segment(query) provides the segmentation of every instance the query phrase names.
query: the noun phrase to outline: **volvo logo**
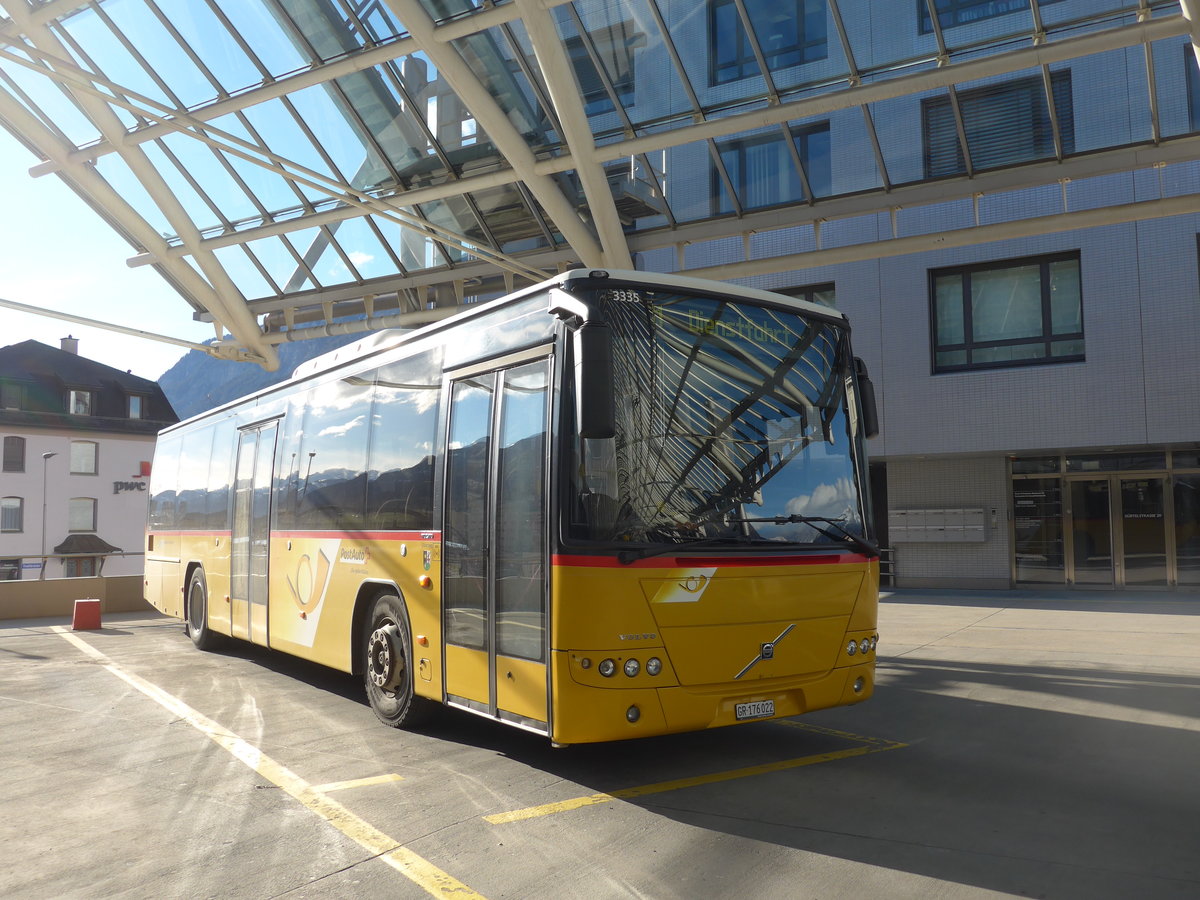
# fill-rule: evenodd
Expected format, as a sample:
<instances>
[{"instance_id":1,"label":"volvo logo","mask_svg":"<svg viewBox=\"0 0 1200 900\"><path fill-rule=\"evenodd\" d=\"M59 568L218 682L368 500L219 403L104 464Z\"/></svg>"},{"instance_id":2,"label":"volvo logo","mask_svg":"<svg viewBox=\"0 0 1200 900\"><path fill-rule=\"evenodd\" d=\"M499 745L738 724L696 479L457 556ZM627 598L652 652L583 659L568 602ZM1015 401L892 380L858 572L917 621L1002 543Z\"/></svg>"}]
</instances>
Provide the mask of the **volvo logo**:
<instances>
[{"instance_id":1,"label":"volvo logo","mask_svg":"<svg viewBox=\"0 0 1200 900\"><path fill-rule=\"evenodd\" d=\"M794 623L788 625L773 641L762 643L758 653L750 662L748 662L738 674L734 676L734 680L740 679L756 665L761 661L774 659L776 646L783 639L796 627Z\"/></svg>"}]
</instances>

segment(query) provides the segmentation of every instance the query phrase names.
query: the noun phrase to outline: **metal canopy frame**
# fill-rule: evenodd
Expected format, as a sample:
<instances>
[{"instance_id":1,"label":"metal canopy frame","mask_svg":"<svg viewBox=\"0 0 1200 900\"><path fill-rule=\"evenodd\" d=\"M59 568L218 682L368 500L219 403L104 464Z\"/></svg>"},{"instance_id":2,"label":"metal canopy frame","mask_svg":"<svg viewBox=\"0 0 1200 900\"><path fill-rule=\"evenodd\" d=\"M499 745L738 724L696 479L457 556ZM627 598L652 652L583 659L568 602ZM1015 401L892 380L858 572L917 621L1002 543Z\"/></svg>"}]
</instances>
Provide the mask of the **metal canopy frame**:
<instances>
[{"instance_id":1,"label":"metal canopy frame","mask_svg":"<svg viewBox=\"0 0 1200 900\"><path fill-rule=\"evenodd\" d=\"M31 174L60 176L134 247L130 265L153 265L214 331L213 354L277 367L279 342L419 323L570 266L634 268L640 255L673 248L681 269L686 247L741 237L744 258L693 270L723 278L750 278L847 261L1200 211L1197 194L1159 196L1080 212L1070 205L1075 184L1119 172L1163 171L1198 159L1200 124L1165 125L1160 60L1171 45L1200 47L1200 0L1029 0L1027 11L990 12L982 25L955 20L943 0L923 0L929 30L893 56L882 55L846 25L842 0L827 0L826 58L786 65L767 43L761 3L731 0L737 34L758 72L729 84L712 77L708 51L718 41L712 4L667 0L190 0L181 6L152 0L50 0L31 7L23 0L0 0L0 123L42 159ZM1061 66L1141 51L1145 104L1128 111L1133 127L1077 150L1057 111L1051 76ZM968 98L1030 72L1038 78L1050 131L1045 149L995 163L975 148ZM899 162L879 127L904 105L919 106L933 96L947 99L962 171L935 177ZM805 159L794 135L817 123L850 123L857 116L864 176L852 183L822 173L829 159ZM1061 208L1050 215L989 216L985 200L1044 186L1061 188ZM744 160L757 151L775 153L782 194L768 204L750 193ZM913 226L923 206L970 203L974 224L929 236ZM887 215L891 236L864 244L838 245L824 223ZM750 236L787 228L808 251L755 257ZM917 3L895 0L871 9L916 31ZM177 52L157 52L149 33Z\"/></svg>"}]
</instances>

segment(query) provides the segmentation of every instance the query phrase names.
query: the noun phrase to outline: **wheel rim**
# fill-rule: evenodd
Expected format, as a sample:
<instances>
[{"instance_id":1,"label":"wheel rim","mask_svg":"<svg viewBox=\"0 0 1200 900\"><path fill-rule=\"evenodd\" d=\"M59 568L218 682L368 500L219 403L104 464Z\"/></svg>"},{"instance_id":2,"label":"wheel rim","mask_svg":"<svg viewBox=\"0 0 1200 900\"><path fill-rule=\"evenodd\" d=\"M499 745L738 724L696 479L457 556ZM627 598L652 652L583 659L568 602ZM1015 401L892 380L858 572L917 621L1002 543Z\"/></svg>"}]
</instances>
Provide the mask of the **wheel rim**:
<instances>
[{"instance_id":1,"label":"wheel rim","mask_svg":"<svg viewBox=\"0 0 1200 900\"><path fill-rule=\"evenodd\" d=\"M199 583L193 583L188 598L188 623L191 628L199 631L203 626L202 616L200 610L203 605L203 600L204 596L203 591Z\"/></svg>"},{"instance_id":2,"label":"wheel rim","mask_svg":"<svg viewBox=\"0 0 1200 900\"><path fill-rule=\"evenodd\" d=\"M405 670L404 657L400 647L399 630L395 622L388 621L381 624L370 636L367 647L368 672L371 682L382 691L394 692L400 687Z\"/></svg>"}]
</instances>

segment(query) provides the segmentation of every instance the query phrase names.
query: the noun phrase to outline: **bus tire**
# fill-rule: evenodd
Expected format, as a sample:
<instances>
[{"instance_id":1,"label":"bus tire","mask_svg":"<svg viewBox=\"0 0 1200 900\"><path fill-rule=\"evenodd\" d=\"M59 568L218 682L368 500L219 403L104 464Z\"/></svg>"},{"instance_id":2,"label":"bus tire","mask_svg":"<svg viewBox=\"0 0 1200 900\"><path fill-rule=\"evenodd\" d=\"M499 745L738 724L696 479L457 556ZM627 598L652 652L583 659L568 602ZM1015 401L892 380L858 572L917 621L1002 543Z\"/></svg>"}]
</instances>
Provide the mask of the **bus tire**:
<instances>
[{"instance_id":1,"label":"bus tire","mask_svg":"<svg viewBox=\"0 0 1200 900\"><path fill-rule=\"evenodd\" d=\"M209 628L207 620L208 595L205 575L202 568L197 567L190 578L186 598L186 630L195 646L202 651L213 651L219 644L219 636Z\"/></svg>"},{"instance_id":2,"label":"bus tire","mask_svg":"<svg viewBox=\"0 0 1200 900\"><path fill-rule=\"evenodd\" d=\"M404 603L397 595L388 593L378 596L371 604L370 614L365 621L362 646L364 682L369 703L377 718L386 725L397 728L411 728L429 721L438 706L434 701L415 695L411 632Z\"/></svg>"}]
</instances>

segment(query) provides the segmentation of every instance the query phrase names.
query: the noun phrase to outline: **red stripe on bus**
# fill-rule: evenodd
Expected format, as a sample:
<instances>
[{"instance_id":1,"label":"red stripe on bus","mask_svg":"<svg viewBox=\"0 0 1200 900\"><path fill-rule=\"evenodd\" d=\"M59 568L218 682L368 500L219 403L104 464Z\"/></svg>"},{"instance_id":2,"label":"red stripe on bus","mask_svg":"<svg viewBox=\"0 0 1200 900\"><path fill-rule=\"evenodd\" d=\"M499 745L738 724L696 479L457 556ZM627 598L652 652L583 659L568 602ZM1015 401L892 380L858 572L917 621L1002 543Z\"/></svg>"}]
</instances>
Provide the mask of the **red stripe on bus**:
<instances>
[{"instance_id":1,"label":"red stripe on bus","mask_svg":"<svg viewBox=\"0 0 1200 900\"><path fill-rule=\"evenodd\" d=\"M859 554L827 554L807 556L721 557L659 556L636 560L624 565L614 556L593 556L556 554L552 558L552 564L560 566L615 568L652 568L727 567L827 565L836 564L842 565L867 563L875 558Z\"/></svg>"},{"instance_id":2,"label":"red stripe on bus","mask_svg":"<svg viewBox=\"0 0 1200 900\"><path fill-rule=\"evenodd\" d=\"M397 541L442 540L442 532L435 532L431 529L426 532L271 532L271 538L299 539L304 538L334 539L364 541Z\"/></svg>"}]
</instances>

